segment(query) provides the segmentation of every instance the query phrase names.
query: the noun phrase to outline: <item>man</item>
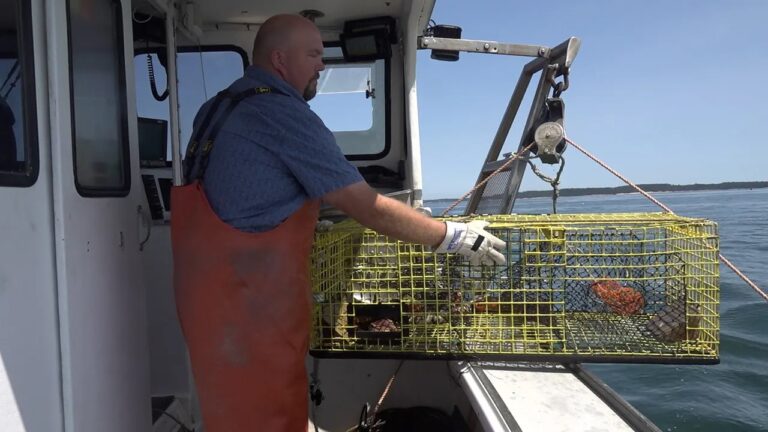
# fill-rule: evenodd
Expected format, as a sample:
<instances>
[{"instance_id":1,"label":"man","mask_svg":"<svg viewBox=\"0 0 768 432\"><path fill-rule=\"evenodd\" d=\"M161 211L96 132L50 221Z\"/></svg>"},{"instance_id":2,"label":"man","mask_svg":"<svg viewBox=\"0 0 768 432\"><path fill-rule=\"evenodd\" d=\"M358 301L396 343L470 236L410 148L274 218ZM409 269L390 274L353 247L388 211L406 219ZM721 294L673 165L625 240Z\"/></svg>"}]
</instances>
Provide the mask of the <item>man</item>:
<instances>
[{"instance_id":1,"label":"man","mask_svg":"<svg viewBox=\"0 0 768 432\"><path fill-rule=\"evenodd\" d=\"M191 184L173 189L174 216L172 226L177 307L188 346L206 432L251 431L305 431L307 424L307 380L304 361L308 345L311 305L307 266L320 201L330 204L366 226L400 240L434 246L438 252L464 253L473 263L504 263L504 256L493 248L503 248L505 243L484 231L485 222L445 223L430 218L397 201L377 194L345 159L331 133L305 103L316 94L319 72L324 69L322 36L312 22L296 15L278 15L267 20L260 28L254 42L253 65L227 91L200 108L184 169Z\"/></svg>"}]
</instances>

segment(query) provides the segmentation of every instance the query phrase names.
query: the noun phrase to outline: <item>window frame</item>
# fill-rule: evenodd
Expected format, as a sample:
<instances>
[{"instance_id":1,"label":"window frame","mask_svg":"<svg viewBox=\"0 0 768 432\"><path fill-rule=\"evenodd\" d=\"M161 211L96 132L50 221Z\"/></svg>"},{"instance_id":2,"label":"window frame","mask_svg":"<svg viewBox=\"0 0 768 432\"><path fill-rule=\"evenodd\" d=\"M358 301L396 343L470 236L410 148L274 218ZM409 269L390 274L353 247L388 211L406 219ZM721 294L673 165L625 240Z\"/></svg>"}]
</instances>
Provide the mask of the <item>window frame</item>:
<instances>
[{"instance_id":1,"label":"window frame","mask_svg":"<svg viewBox=\"0 0 768 432\"><path fill-rule=\"evenodd\" d=\"M177 54L181 53L212 52L233 52L240 55L243 61L243 72L249 65L247 54L241 47L231 44L217 44L215 45L203 45L199 46L193 45L189 45L177 46ZM153 46L148 48L147 47L134 49L134 59L140 55L153 54L157 55L162 52L164 55L166 50L164 46Z\"/></svg>"},{"instance_id":2,"label":"window frame","mask_svg":"<svg viewBox=\"0 0 768 432\"><path fill-rule=\"evenodd\" d=\"M224 52L231 52L239 55L242 60L243 65L242 74L249 65L247 53L239 46L231 44L216 44L214 45L189 45L177 46L176 54L187 53ZM134 65L137 57L149 54L159 55L161 52L165 54L165 46L150 46L152 47L134 48ZM172 159L166 162L166 167L171 167L173 163ZM181 146L183 150L187 144L182 142ZM185 153L182 151L182 158ZM137 114L139 112L137 104ZM170 120L168 126L170 127Z\"/></svg>"},{"instance_id":3,"label":"window frame","mask_svg":"<svg viewBox=\"0 0 768 432\"><path fill-rule=\"evenodd\" d=\"M118 188L112 187L101 188L81 185L78 178L77 159L77 152L75 100L73 65L73 53L71 15L71 0L66 0L66 14L67 24L69 76L72 150L74 183L78 194L87 198L112 197L124 197L130 194L132 180L130 158L130 143L128 129L127 83L126 76L125 53L125 36L124 32L122 4L121 0L109 0L114 8L116 23L116 31L113 36L117 37L116 44L119 50L117 54L118 59L120 97L119 98L120 110L118 118L122 120L120 126L119 136L122 140L122 149L124 177L122 186Z\"/></svg>"},{"instance_id":4,"label":"window frame","mask_svg":"<svg viewBox=\"0 0 768 432\"><path fill-rule=\"evenodd\" d=\"M22 94L22 108L24 137L25 163L26 169L20 172L6 171L0 171L0 187L29 187L35 184L39 176L39 147L37 117L36 88L34 56L34 41L32 27L31 2L16 0L16 11L17 29L16 36L22 83L20 90Z\"/></svg>"},{"instance_id":5,"label":"window frame","mask_svg":"<svg viewBox=\"0 0 768 432\"><path fill-rule=\"evenodd\" d=\"M384 126L385 130L384 147L381 152L374 154L366 154L344 155L347 160L352 161L371 161L383 159L388 155L391 149L391 56L388 56L383 59L385 72L384 76L385 88L384 94L385 100L384 108L385 112L385 122ZM355 62L346 61L342 58L323 60L324 64L330 65L339 64L347 64L370 63L370 60ZM334 41L332 42L324 42L324 47L341 47L340 41Z\"/></svg>"}]
</instances>

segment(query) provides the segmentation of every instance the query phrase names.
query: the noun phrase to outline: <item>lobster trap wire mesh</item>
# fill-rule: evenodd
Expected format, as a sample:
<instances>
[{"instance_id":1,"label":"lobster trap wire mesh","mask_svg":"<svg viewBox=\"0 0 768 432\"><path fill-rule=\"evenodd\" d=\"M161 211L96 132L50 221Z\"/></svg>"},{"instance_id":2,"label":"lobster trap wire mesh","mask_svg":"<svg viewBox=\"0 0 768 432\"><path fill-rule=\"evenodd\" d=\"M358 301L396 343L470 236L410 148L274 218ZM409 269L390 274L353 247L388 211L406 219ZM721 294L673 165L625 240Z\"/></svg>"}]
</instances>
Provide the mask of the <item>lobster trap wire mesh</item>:
<instances>
[{"instance_id":1,"label":"lobster trap wire mesh","mask_svg":"<svg viewBox=\"0 0 768 432\"><path fill-rule=\"evenodd\" d=\"M423 246L392 240L349 221L338 224L327 232L317 233L312 257L313 325L310 349L315 356L362 357L495 358L517 360L670 362L675 363L713 363L719 359L719 279L717 226L713 222L663 213L635 213L631 214L504 215L476 217L491 222L487 230L506 242L506 265L472 266L464 256L432 253Z\"/></svg>"}]
</instances>

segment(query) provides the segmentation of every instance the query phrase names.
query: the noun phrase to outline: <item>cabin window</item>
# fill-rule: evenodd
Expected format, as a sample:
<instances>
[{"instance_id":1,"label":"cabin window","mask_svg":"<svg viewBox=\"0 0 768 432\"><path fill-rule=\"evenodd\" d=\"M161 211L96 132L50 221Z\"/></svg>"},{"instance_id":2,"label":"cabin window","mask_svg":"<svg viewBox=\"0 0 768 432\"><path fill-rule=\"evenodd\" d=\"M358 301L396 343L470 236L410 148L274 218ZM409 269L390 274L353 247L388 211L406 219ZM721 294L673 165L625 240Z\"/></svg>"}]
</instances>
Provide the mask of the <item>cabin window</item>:
<instances>
[{"instance_id":1,"label":"cabin window","mask_svg":"<svg viewBox=\"0 0 768 432\"><path fill-rule=\"evenodd\" d=\"M116 0L94 0L88 1L68 0L69 18L70 64L75 177L78 192L84 196L126 196L130 187L130 178L127 127L127 116L124 63L124 49L121 4Z\"/></svg>"},{"instance_id":2,"label":"cabin window","mask_svg":"<svg viewBox=\"0 0 768 432\"><path fill-rule=\"evenodd\" d=\"M34 73L30 2L18 0L0 0L0 8L3 12L0 22L0 186L29 186L35 183L39 171L37 134L36 129Z\"/></svg>"},{"instance_id":3,"label":"cabin window","mask_svg":"<svg viewBox=\"0 0 768 432\"><path fill-rule=\"evenodd\" d=\"M234 46L207 46L205 47L181 47L177 56L177 70L179 86L179 113L181 148L181 153L184 154L191 135L194 118L203 103L227 87L234 81L242 76L247 62L247 57L244 51ZM164 95L167 85L167 79L165 65L165 48L138 50L134 60L134 65L136 84L137 112L139 117L169 122L169 101ZM165 143L166 160L169 167L171 161L170 128ZM155 87L153 92L150 76L150 63Z\"/></svg>"},{"instance_id":4,"label":"cabin window","mask_svg":"<svg viewBox=\"0 0 768 432\"><path fill-rule=\"evenodd\" d=\"M327 46L324 53L325 70L321 72L318 82L318 94L309 104L334 134L337 143L348 159L354 160L382 158L388 151L388 133L388 62L384 59L368 62L345 63L341 54L341 48L334 46Z\"/></svg>"}]
</instances>

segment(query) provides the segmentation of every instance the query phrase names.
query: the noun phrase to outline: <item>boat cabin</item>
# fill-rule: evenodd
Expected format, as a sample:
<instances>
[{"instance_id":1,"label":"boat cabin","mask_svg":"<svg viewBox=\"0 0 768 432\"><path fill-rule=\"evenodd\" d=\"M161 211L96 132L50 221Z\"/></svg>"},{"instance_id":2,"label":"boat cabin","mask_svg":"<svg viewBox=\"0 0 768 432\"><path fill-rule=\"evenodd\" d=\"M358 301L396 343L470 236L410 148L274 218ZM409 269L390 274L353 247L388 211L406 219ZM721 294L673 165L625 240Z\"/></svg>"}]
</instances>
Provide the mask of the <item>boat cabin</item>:
<instances>
[{"instance_id":1,"label":"boat cabin","mask_svg":"<svg viewBox=\"0 0 768 432\"><path fill-rule=\"evenodd\" d=\"M417 50L442 46L432 56L451 60L457 51L488 51L494 54L526 55L540 60L510 102L506 132L533 75L574 45L574 40L554 48L493 44L447 45L428 33L434 0L315 1L161 0L0 0L0 171L0 416L0 431L88 432L205 430L196 407L194 387L174 305L169 223L173 216L168 190L181 182L181 163L198 107L244 73L259 24L276 13L300 13L314 20L324 35L326 68L311 106L326 122L344 153L374 187L415 207L423 206L417 94ZM383 407L431 406L444 411L470 431L561 430L556 428L534 429L552 419L545 412L530 409L549 397L544 387L579 393L579 404L557 415L583 419L591 411L607 430L633 430L643 418L620 401L610 404L572 370L548 365L545 372L531 365L523 369L445 361L405 361ZM310 405L316 430L343 431L358 425L364 402L375 404L400 360L307 359L307 369L323 397ZM495 164L503 141L504 120L495 146L487 160ZM547 90L549 82L541 77L534 89ZM516 397L524 388L530 397Z\"/></svg>"}]
</instances>

